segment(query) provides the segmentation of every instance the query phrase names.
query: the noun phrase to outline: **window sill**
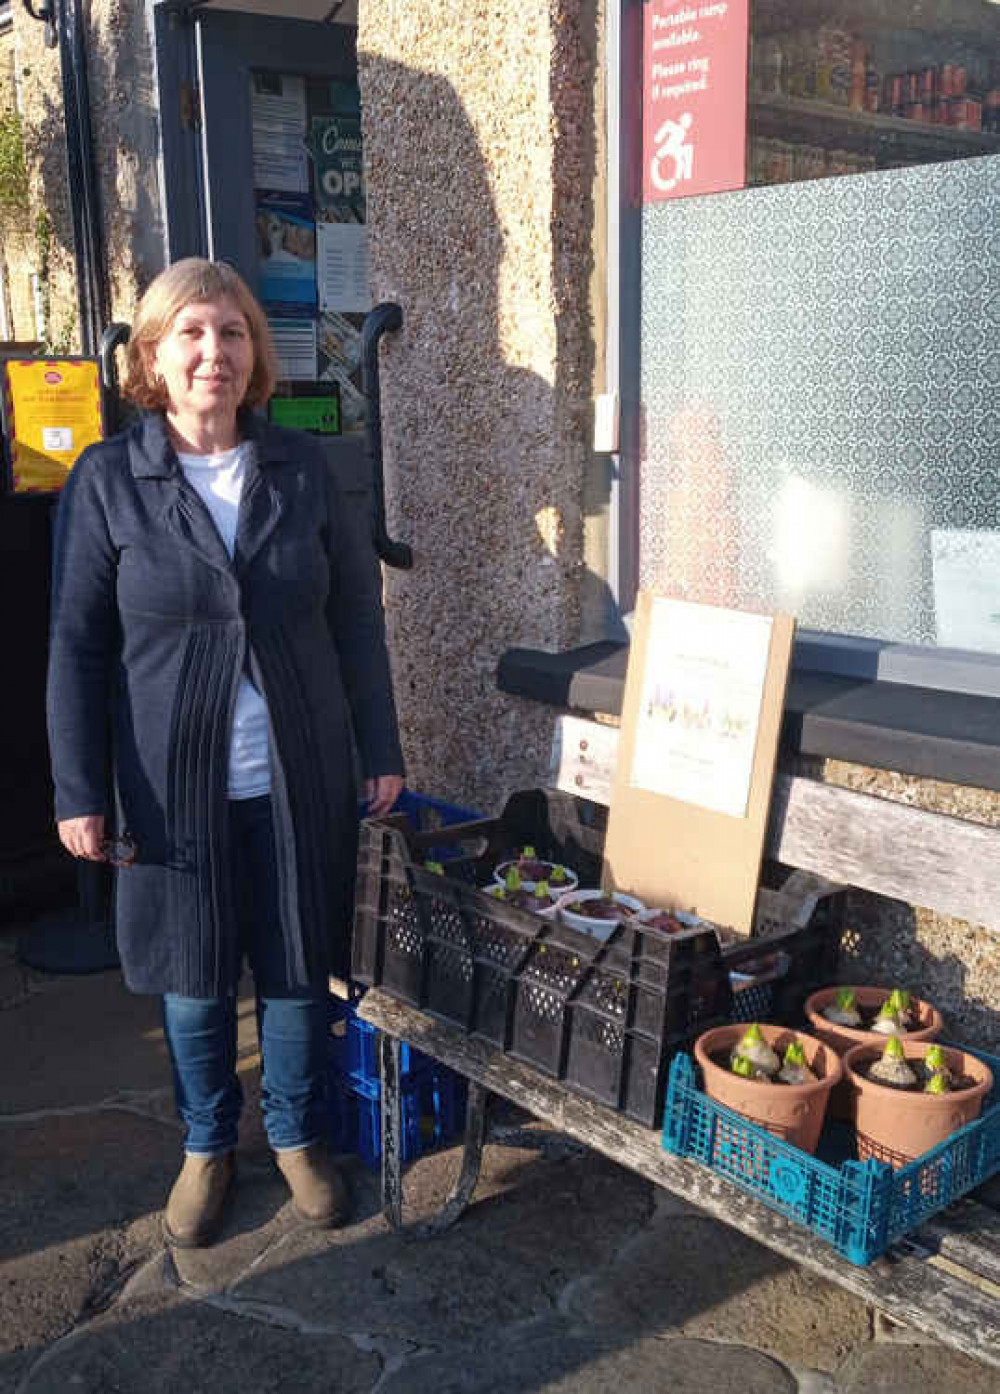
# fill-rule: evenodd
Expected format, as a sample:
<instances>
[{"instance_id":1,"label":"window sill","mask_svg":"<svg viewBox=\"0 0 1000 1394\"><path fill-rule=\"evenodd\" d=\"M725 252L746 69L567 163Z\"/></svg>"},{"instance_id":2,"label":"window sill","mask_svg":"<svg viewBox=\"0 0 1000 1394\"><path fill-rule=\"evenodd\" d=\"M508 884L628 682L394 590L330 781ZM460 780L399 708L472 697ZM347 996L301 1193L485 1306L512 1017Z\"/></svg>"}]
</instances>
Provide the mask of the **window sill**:
<instances>
[{"instance_id":1,"label":"window sill","mask_svg":"<svg viewBox=\"0 0 1000 1394\"><path fill-rule=\"evenodd\" d=\"M782 747L789 752L834 759L962 785L1000 791L1000 698L794 670L789 683L782 734ZM510 648L501 656L496 681L502 691L563 708L615 714L621 711L628 654L627 644L602 642L555 654L526 648Z\"/></svg>"}]
</instances>

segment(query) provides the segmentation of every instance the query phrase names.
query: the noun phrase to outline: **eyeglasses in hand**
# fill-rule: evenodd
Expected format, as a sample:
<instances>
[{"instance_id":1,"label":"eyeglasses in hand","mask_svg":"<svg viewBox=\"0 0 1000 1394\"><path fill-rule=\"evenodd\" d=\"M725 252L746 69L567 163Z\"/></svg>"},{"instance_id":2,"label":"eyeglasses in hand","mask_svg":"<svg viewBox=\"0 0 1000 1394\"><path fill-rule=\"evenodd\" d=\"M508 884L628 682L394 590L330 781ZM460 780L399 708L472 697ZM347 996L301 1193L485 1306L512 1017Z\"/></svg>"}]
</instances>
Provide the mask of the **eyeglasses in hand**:
<instances>
[{"instance_id":1,"label":"eyeglasses in hand","mask_svg":"<svg viewBox=\"0 0 1000 1394\"><path fill-rule=\"evenodd\" d=\"M115 867L129 867L136 861L138 850L136 843L126 828L119 836L104 838L101 843L101 850L108 862Z\"/></svg>"}]
</instances>

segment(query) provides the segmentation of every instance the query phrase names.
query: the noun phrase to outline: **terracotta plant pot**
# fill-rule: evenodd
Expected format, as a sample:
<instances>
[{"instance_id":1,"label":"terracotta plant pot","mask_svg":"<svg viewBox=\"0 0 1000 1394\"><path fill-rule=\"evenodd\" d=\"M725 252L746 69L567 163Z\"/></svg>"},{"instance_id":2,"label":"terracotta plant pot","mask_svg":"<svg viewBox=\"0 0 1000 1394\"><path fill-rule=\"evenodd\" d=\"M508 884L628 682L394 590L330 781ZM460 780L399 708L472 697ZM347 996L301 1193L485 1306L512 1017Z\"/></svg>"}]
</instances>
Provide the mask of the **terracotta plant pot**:
<instances>
[{"instance_id":1,"label":"terracotta plant pot","mask_svg":"<svg viewBox=\"0 0 1000 1394\"><path fill-rule=\"evenodd\" d=\"M710 1097L782 1139L810 1153L815 1151L822 1128L830 1092L842 1077L841 1063L835 1051L812 1036L779 1025L759 1024L764 1040L781 1056L792 1040L801 1044L809 1067L818 1077L815 1082L803 1085L790 1085L750 1080L732 1073L727 1066L731 1051L748 1029L746 1023L736 1023L710 1029L695 1041L695 1055L702 1072L705 1091Z\"/></svg>"},{"instance_id":2,"label":"terracotta plant pot","mask_svg":"<svg viewBox=\"0 0 1000 1394\"><path fill-rule=\"evenodd\" d=\"M854 992L863 1015L877 1010L890 996L891 988L845 985L835 985L812 993L806 1000L804 1009L813 1034L832 1047L842 1056L857 1044L885 1044L886 1036L882 1033L840 1025L830 1021L822 1014L823 1009L834 1002L838 993L847 987ZM936 1039L943 1028L941 1012L926 1002L911 996L910 1007L916 1018L916 1029L906 1032L904 1040L927 1041Z\"/></svg>"},{"instance_id":3,"label":"terracotta plant pot","mask_svg":"<svg viewBox=\"0 0 1000 1394\"><path fill-rule=\"evenodd\" d=\"M830 1021L822 1014L824 1008L834 1002L838 993L848 987L854 992L863 1015L879 1008L890 996L891 988L846 985L842 984L815 991L806 999L804 1010L812 1033L831 1047L842 1057L856 1045L865 1044L884 1046L887 1038L883 1033L840 1025ZM943 1028L943 1020L939 1011L928 1002L911 997L910 1006L916 1018L916 1029L907 1032L903 1039L915 1041L936 1040ZM834 1091L830 1103L831 1116L850 1119L853 1096L846 1076Z\"/></svg>"},{"instance_id":4,"label":"terracotta plant pot","mask_svg":"<svg viewBox=\"0 0 1000 1394\"><path fill-rule=\"evenodd\" d=\"M866 1079L861 1071L882 1053L885 1041L879 1044L854 1046L846 1055L843 1062L847 1083L852 1092L858 1156L861 1161L872 1159L886 1162L895 1168L903 1167L945 1140L958 1129L979 1117L984 1097L993 1086L992 1072L974 1055L953 1047L942 1047L949 1069L954 1075L971 1077L976 1082L968 1088L940 1095L898 1090ZM906 1060L922 1060L928 1044L902 1037L900 1041Z\"/></svg>"}]
</instances>

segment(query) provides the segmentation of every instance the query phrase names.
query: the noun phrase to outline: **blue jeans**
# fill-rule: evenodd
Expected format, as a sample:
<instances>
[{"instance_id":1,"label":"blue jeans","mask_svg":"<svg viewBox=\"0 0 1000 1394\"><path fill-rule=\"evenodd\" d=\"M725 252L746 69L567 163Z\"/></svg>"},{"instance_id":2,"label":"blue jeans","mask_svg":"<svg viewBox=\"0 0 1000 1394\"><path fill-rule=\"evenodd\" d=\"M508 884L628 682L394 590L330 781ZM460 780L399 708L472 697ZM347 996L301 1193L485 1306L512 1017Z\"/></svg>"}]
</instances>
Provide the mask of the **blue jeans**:
<instances>
[{"instance_id":1,"label":"blue jeans","mask_svg":"<svg viewBox=\"0 0 1000 1394\"><path fill-rule=\"evenodd\" d=\"M247 959L255 981L258 1032L262 1058L262 1106L268 1139L274 1149L296 1149L315 1143L323 1133L327 1029L327 991L288 988L278 901L276 862L269 797L230 802L231 858L237 904L238 960ZM173 1068L178 1113L187 1127L186 1152L206 1156L223 1154L235 1148L243 1094L236 1071L236 992L220 998L193 998L168 993L163 1000L164 1030Z\"/></svg>"}]
</instances>

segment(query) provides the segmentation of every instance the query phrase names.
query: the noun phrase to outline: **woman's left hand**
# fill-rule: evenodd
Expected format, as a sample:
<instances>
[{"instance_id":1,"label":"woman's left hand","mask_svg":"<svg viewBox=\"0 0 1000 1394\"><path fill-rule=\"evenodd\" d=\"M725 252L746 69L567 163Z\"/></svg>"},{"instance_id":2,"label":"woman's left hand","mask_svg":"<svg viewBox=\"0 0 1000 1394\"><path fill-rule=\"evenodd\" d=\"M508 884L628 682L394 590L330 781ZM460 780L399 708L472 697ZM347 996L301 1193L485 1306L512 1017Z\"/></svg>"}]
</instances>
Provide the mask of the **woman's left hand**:
<instances>
[{"instance_id":1,"label":"woman's left hand","mask_svg":"<svg viewBox=\"0 0 1000 1394\"><path fill-rule=\"evenodd\" d=\"M397 775L380 775L365 781L364 792L367 804L366 817L381 817L388 813L395 803L403 787L403 778Z\"/></svg>"}]
</instances>

